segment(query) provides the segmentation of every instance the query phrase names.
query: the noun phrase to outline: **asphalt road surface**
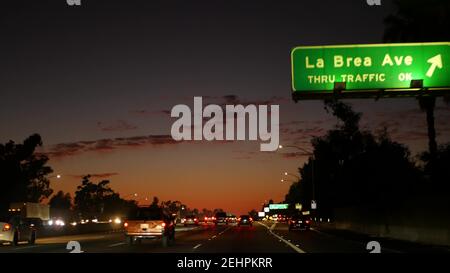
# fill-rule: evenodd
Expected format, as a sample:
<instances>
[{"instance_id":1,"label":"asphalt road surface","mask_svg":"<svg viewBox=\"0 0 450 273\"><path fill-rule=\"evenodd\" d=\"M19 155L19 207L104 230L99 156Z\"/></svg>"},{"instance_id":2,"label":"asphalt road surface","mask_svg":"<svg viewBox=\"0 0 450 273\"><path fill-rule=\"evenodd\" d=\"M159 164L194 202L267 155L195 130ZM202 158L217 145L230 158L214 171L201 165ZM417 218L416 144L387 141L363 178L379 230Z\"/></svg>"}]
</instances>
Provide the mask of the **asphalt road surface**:
<instances>
[{"instance_id":1,"label":"asphalt road surface","mask_svg":"<svg viewBox=\"0 0 450 273\"><path fill-rule=\"evenodd\" d=\"M18 246L4 245L0 247L0 253L69 253L67 246L69 241L78 241L84 253L368 253L367 243L374 238L362 237L353 237L340 234L333 234L317 230L299 231L293 231L289 232L286 224L266 222L264 223L256 223L251 227L238 227L234 225L226 225L214 227L213 225L203 225L195 227L177 227L175 243L168 247L164 248L159 240L143 240L141 244L127 245L123 233L103 233L63 236L38 239L35 245L22 244ZM434 248L385 240L380 242L381 246L381 252L386 253L426 251L441 251L448 252L448 249Z\"/></svg>"}]
</instances>

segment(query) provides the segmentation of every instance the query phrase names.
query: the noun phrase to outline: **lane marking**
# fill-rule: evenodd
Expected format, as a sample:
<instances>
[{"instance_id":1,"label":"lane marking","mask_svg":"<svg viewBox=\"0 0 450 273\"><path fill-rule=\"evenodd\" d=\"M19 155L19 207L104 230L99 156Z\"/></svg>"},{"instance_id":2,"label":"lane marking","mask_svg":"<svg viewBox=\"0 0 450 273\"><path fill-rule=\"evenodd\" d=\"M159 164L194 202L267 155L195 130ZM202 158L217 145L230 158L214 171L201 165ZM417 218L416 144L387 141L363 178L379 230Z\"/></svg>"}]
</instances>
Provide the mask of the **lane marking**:
<instances>
[{"instance_id":1,"label":"lane marking","mask_svg":"<svg viewBox=\"0 0 450 273\"><path fill-rule=\"evenodd\" d=\"M118 243L112 244L107 247L114 247L122 245L123 245L127 244L124 242L120 242Z\"/></svg>"},{"instance_id":2,"label":"lane marking","mask_svg":"<svg viewBox=\"0 0 450 273\"><path fill-rule=\"evenodd\" d=\"M202 245L203 244L197 244L197 245L192 248L195 249L196 249Z\"/></svg>"},{"instance_id":3,"label":"lane marking","mask_svg":"<svg viewBox=\"0 0 450 273\"><path fill-rule=\"evenodd\" d=\"M305 251L288 241L284 239L275 233L274 234L273 230L275 227L276 223L273 224L270 228L264 224L257 222L259 224L269 229L270 233L276 237L281 241L288 245L289 246L297 252L300 253L306 253L306 251Z\"/></svg>"},{"instance_id":4,"label":"lane marking","mask_svg":"<svg viewBox=\"0 0 450 273\"><path fill-rule=\"evenodd\" d=\"M19 251L21 250L35 248L40 246L38 245L34 245L30 246L17 247L11 250L15 251Z\"/></svg>"}]
</instances>

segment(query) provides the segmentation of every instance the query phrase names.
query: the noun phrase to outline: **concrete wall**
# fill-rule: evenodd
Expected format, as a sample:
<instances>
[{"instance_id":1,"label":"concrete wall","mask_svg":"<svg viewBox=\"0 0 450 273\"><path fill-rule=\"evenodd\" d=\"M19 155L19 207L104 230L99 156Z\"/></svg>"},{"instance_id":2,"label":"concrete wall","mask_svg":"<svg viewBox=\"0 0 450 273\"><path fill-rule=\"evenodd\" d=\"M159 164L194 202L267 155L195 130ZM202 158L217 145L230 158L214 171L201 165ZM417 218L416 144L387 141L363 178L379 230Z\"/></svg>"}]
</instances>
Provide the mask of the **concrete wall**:
<instances>
[{"instance_id":1,"label":"concrete wall","mask_svg":"<svg viewBox=\"0 0 450 273\"><path fill-rule=\"evenodd\" d=\"M449 200L445 198L439 198L423 197L420 199L410 200L392 207L383 211L378 209L344 208L336 209L334 222L328 223L316 223L320 226L331 228L347 230L370 235L427 244L450 246L450 229Z\"/></svg>"}]
</instances>

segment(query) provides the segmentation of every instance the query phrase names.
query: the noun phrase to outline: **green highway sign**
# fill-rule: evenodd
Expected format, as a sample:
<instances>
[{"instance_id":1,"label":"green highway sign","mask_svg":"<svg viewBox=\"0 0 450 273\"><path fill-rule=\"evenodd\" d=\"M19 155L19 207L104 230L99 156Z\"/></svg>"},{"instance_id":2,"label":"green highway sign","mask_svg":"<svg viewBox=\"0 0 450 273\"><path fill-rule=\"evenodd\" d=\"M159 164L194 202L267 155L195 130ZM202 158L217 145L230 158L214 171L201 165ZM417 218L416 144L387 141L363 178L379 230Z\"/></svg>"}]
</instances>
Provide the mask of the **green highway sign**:
<instances>
[{"instance_id":1,"label":"green highway sign","mask_svg":"<svg viewBox=\"0 0 450 273\"><path fill-rule=\"evenodd\" d=\"M287 204L269 204L269 209L271 210L284 209L288 209L289 205Z\"/></svg>"},{"instance_id":2,"label":"green highway sign","mask_svg":"<svg viewBox=\"0 0 450 273\"><path fill-rule=\"evenodd\" d=\"M337 92L346 93L361 93L370 94L370 91L378 91L402 93L401 91L422 90L450 90L450 42L435 43L382 44L325 46L303 46L294 48L291 53L292 87L294 98L302 99L321 94L333 94Z\"/></svg>"}]
</instances>

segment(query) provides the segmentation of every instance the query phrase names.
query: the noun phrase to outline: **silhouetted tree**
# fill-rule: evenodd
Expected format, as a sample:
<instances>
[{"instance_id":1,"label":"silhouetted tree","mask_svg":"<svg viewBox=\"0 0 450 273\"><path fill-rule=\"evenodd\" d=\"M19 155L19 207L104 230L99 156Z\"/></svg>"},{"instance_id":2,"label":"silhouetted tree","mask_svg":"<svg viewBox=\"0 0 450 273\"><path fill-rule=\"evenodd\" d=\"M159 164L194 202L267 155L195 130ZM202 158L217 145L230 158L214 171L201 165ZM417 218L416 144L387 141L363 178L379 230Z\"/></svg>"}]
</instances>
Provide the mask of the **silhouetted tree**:
<instances>
[{"instance_id":1,"label":"silhouetted tree","mask_svg":"<svg viewBox=\"0 0 450 273\"><path fill-rule=\"evenodd\" d=\"M389 16L385 19L386 29L385 27L384 42L441 42L450 40L450 31L442 31L447 29L450 24L450 1L444 0L431 0L426 2L419 0L397 0L395 3L397 7L397 12ZM436 98L433 96L428 97L419 97L419 102L420 108L426 112L427 127L429 142L429 168L430 170L436 157L437 147L434 111Z\"/></svg>"},{"instance_id":2,"label":"silhouetted tree","mask_svg":"<svg viewBox=\"0 0 450 273\"><path fill-rule=\"evenodd\" d=\"M53 193L50 187L50 182L46 176L54 171L47 165L48 157L44 155L36 153L36 148L42 146L42 140L39 134L34 134L29 137L21 144L10 141L5 144L0 144L0 171L1 175L0 186L0 208L3 212L11 202L39 202L48 197Z\"/></svg>"},{"instance_id":3,"label":"silhouetted tree","mask_svg":"<svg viewBox=\"0 0 450 273\"><path fill-rule=\"evenodd\" d=\"M51 198L49 202L49 205L53 208L64 210L70 210L71 206L72 198L70 194L71 193L65 193L62 191L58 191L58 193Z\"/></svg>"},{"instance_id":4,"label":"silhouetted tree","mask_svg":"<svg viewBox=\"0 0 450 273\"><path fill-rule=\"evenodd\" d=\"M361 114L354 112L350 106L338 101L326 101L325 106L340 122L335 128L330 130L323 136L313 138L312 143L314 156L310 157L300 170L301 180L297 183L293 183L285 199L290 203L300 203L309 210L314 188L319 211L324 214L331 214L333 209L337 207L371 207L386 208L394 203L398 202L417 186L421 180L421 173L410 158L409 150L405 146L391 140L385 130L378 137L369 132L360 130L359 125Z\"/></svg>"},{"instance_id":5,"label":"silhouetted tree","mask_svg":"<svg viewBox=\"0 0 450 273\"><path fill-rule=\"evenodd\" d=\"M252 209L252 210L248 212L249 216L253 218L254 220L258 219L258 212L254 209Z\"/></svg>"},{"instance_id":6,"label":"silhouetted tree","mask_svg":"<svg viewBox=\"0 0 450 273\"><path fill-rule=\"evenodd\" d=\"M109 186L110 182L109 180L103 180L97 183L97 184L90 181L90 175L86 175L83 179L80 186L77 187L74 200L75 209L82 217L110 217L126 215L129 211L137 206L136 201L122 199L119 194L114 192Z\"/></svg>"}]
</instances>

